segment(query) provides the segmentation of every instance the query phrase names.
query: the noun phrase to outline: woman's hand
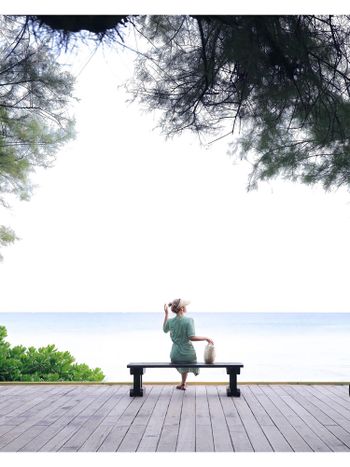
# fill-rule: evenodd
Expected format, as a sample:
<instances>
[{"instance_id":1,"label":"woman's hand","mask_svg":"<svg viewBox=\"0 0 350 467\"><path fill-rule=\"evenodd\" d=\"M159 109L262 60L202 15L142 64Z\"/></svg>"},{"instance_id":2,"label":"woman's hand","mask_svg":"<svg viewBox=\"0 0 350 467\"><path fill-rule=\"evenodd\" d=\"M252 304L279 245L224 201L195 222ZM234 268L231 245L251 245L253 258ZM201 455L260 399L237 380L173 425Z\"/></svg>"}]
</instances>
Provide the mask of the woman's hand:
<instances>
[{"instance_id":1,"label":"woman's hand","mask_svg":"<svg viewBox=\"0 0 350 467\"><path fill-rule=\"evenodd\" d=\"M208 343L209 344L215 345L214 344L214 343L212 339L208 338L206 338L206 340Z\"/></svg>"},{"instance_id":2,"label":"woman's hand","mask_svg":"<svg viewBox=\"0 0 350 467\"><path fill-rule=\"evenodd\" d=\"M168 305L166 304L164 304L164 309L165 315L168 315L168 311L169 313L168 309Z\"/></svg>"}]
</instances>

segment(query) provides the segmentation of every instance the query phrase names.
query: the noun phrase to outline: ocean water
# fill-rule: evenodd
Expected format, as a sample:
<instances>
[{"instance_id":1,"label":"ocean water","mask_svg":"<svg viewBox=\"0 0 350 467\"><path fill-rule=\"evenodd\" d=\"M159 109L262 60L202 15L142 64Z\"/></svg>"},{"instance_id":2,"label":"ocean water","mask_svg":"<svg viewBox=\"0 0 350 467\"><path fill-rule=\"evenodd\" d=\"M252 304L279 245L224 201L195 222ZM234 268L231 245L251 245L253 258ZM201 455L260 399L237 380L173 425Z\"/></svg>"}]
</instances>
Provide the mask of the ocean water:
<instances>
[{"instance_id":1,"label":"ocean water","mask_svg":"<svg viewBox=\"0 0 350 467\"><path fill-rule=\"evenodd\" d=\"M245 364L238 381L350 381L350 313L226 313L195 312L187 314L195 320L196 334L211 337L215 341L216 361L236 361ZM132 361L168 361L171 347L170 336L162 331L163 313L0 313L0 325L6 326L8 334L7 340L11 345L42 346L54 343L60 351L67 350L76 358L77 363L86 363L91 367L100 367L106 376L105 381L132 381L126 365ZM200 376L189 375L189 381L228 381L225 369L201 369ZM146 370L143 381L176 381L180 376L175 369L165 370ZM198 361L203 361L205 342L194 342Z\"/></svg>"}]
</instances>

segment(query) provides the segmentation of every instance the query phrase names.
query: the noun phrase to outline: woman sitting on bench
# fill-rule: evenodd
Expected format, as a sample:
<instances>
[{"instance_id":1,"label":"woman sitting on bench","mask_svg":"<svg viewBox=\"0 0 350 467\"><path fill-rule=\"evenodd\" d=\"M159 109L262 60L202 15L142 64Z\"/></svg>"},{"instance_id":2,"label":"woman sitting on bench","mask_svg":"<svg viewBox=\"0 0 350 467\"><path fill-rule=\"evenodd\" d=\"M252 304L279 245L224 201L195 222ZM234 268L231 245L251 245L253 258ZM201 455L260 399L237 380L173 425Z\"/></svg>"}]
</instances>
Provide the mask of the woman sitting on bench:
<instances>
[{"instance_id":1,"label":"woman sitting on bench","mask_svg":"<svg viewBox=\"0 0 350 467\"><path fill-rule=\"evenodd\" d=\"M214 342L208 337L195 336L194 322L192 318L185 317L186 307L190 302L180 299L176 299L168 305L164 305L165 316L163 326L163 332L169 332L173 343L170 355L171 363L196 363L197 359L195 350L191 341L206 341L211 344ZM186 390L186 382L189 371L197 375L199 374L199 368L177 368L181 375L183 381L175 388L183 390ZM168 320L168 306L171 307L171 311L177 315L173 318Z\"/></svg>"}]
</instances>

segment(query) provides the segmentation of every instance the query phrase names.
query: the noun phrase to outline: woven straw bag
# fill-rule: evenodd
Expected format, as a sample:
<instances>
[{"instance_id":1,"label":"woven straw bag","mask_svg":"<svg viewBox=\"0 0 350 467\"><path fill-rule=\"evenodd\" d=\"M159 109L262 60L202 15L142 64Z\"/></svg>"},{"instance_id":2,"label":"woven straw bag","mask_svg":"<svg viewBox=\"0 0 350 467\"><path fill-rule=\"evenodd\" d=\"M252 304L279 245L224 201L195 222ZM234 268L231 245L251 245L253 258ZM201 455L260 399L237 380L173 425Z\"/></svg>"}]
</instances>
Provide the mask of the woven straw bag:
<instances>
[{"instance_id":1,"label":"woven straw bag","mask_svg":"<svg viewBox=\"0 0 350 467\"><path fill-rule=\"evenodd\" d=\"M205 363L210 364L214 363L215 358L216 354L215 352L215 348L213 344L207 344L204 350L204 359Z\"/></svg>"}]
</instances>

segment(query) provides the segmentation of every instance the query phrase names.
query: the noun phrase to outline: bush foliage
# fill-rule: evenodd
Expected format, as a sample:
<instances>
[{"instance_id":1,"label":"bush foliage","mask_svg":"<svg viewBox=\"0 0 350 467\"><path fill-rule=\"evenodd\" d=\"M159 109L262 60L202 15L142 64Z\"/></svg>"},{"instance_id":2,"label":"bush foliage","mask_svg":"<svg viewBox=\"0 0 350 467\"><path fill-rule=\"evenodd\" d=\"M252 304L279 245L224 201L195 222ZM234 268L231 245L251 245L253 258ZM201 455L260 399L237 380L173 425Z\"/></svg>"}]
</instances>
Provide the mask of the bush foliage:
<instances>
[{"instance_id":1,"label":"bush foliage","mask_svg":"<svg viewBox=\"0 0 350 467\"><path fill-rule=\"evenodd\" d=\"M20 381L35 382L46 381L50 382L59 381L102 381L105 376L100 368L91 369L88 365L76 363L74 357L67 351L58 351L54 344L39 348L29 347L27 348L21 345L11 347L11 345L5 340L7 336L7 331L5 326L0 326L0 381Z\"/></svg>"}]
</instances>

